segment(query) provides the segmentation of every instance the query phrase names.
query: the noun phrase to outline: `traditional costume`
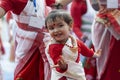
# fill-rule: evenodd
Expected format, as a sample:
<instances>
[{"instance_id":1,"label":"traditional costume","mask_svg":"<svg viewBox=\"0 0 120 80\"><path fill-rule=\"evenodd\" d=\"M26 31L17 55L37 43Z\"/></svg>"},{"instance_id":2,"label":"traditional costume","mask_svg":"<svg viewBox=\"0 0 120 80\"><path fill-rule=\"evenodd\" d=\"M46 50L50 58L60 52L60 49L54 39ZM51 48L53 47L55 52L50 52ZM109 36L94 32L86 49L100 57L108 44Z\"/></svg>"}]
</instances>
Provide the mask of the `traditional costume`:
<instances>
[{"instance_id":1,"label":"traditional costume","mask_svg":"<svg viewBox=\"0 0 120 80\"><path fill-rule=\"evenodd\" d=\"M10 10L13 12L13 18L16 20L17 24L16 35L15 39L16 43L16 49L15 53L16 57L17 66L15 70L15 73L14 80L49 80L50 78L50 68L46 57L44 53L45 46L44 45L43 39L45 34L44 29L44 21L45 17L49 11L48 7L46 6L46 2L45 0L1 0L0 3L0 7L2 7L6 12ZM53 0L47 0L47 2L53 1L54 2Z\"/></svg>"},{"instance_id":2,"label":"traditional costume","mask_svg":"<svg viewBox=\"0 0 120 80\"><path fill-rule=\"evenodd\" d=\"M106 11L104 13L100 12L101 10L101 9L99 10L94 22L93 26L92 27L92 39L95 49L95 50L100 49L102 49L102 53L101 57L97 59L97 72L98 74L97 79L100 80L120 80L120 53L119 55L120 51L120 1L118 0L110 0L110 2L112 1L115 3L110 3L111 7L111 11L108 7L109 0L99 0L100 2L100 6L103 6ZM116 6L117 3L117 8L116 8L112 6ZM109 25L107 24L105 23L109 23Z\"/></svg>"},{"instance_id":3,"label":"traditional costume","mask_svg":"<svg viewBox=\"0 0 120 80\"><path fill-rule=\"evenodd\" d=\"M92 57L94 53L94 52L86 47L83 43L83 42L80 41L70 37L65 44L59 44L54 42L54 40L51 41L47 46L46 51L45 49L47 57L49 61L51 68L54 65L56 65L58 60L59 60L61 55L62 55L64 59L67 64L67 68L66 70L62 70L59 68L52 68L52 71L51 80L86 80L83 67L81 62L80 59L80 54L84 55L82 56Z\"/></svg>"},{"instance_id":4,"label":"traditional costume","mask_svg":"<svg viewBox=\"0 0 120 80\"><path fill-rule=\"evenodd\" d=\"M73 18L74 23L73 24L73 31L79 39L83 36L83 33L81 29L82 23L82 17L87 11L87 5L85 0L73 0L71 6L71 11L70 9L71 15Z\"/></svg>"}]
</instances>

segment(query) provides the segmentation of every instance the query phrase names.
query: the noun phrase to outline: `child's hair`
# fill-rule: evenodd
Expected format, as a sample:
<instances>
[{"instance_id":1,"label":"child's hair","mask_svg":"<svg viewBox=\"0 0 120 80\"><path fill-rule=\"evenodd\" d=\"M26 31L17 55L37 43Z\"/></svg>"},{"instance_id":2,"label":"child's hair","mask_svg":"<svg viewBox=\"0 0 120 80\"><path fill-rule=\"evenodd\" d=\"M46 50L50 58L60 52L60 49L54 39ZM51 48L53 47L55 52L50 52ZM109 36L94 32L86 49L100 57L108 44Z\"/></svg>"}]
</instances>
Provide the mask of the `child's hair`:
<instances>
[{"instance_id":1,"label":"child's hair","mask_svg":"<svg viewBox=\"0 0 120 80\"><path fill-rule=\"evenodd\" d=\"M46 18L45 23L47 29L47 22L52 22L50 23L55 22L58 20L62 20L66 22L68 24L69 24L73 21L71 15L70 16L69 12L66 12L68 11L61 9L56 10L58 9L51 11Z\"/></svg>"}]
</instances>

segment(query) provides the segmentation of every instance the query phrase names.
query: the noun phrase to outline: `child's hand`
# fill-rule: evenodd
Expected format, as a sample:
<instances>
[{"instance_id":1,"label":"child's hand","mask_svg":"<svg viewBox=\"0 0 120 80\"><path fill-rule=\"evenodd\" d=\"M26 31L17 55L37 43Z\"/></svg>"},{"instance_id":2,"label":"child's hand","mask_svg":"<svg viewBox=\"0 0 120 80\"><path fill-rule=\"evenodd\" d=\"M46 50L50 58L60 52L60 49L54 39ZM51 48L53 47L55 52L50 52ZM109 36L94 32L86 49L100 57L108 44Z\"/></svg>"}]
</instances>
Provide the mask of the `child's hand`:
<instances>
[{"instance_id":1,"label":"child's hand","mask_svg":"<svg viewBox=\"0 0 120 80\"><path fill-rule=\"evenodd\" d=\"M57 65L53 65L52 69L53 68L59 68L63 70L65 70L67 68L67 64L62 56L60 56L60 60L59 60Z\"/></svg>"},{"instance_id":2,"label":"child's hand","mask_svg":"<svg viewBox=\"0 0 120 80\"><path fill-rule=\"evenodd\" d=\"M102 50L100 49L98 50L94 53L93 57L98 58L102 55L101 54Z\"/></svg>"}]
</instances>

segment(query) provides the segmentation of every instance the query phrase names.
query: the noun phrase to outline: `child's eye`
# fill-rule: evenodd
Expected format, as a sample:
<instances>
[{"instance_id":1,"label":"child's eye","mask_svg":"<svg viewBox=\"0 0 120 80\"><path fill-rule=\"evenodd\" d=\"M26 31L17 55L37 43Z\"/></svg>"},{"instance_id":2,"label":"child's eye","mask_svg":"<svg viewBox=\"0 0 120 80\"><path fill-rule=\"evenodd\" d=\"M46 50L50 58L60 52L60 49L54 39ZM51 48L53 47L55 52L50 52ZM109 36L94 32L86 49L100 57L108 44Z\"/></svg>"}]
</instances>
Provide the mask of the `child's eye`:
<instances>
[{"instance_id":1,"label":"child's eye","mask_svg":"<svg viewBox=\"0 0 120 80\"><path fill-rule=\"evenodd\" d=\"M52 27L48 27L49 30L53 30L55 28Z\"/></svg>"},{"instance_id":2,"label":"child's eye","mask_svg":"<svg viewBox=\"0 0 120 80\"><path fill-rule=\"evenodd\" d=\"M61 24L60 23L59 27L63 27L65 25Z\"/></svg>"}]
</instances>

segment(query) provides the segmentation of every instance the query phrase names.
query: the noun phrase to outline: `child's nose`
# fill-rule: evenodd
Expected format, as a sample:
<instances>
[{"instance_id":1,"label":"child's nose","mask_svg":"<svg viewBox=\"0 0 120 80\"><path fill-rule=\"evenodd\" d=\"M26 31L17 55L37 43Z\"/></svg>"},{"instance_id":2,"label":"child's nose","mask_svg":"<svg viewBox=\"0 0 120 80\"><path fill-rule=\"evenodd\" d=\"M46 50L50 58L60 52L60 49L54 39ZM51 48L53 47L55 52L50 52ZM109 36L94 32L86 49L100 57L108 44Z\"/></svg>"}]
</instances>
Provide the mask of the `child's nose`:
<instances>
[{"instance_id":1,"label":"child's nose","mask_svg":"<svg viewBox=\"0 0 120 80\"><path fill-rule=\"evenodd\" d=\"M56 28L55 27L54 32L57 32L59 30Z\"/></svg>"}]
</instances>

